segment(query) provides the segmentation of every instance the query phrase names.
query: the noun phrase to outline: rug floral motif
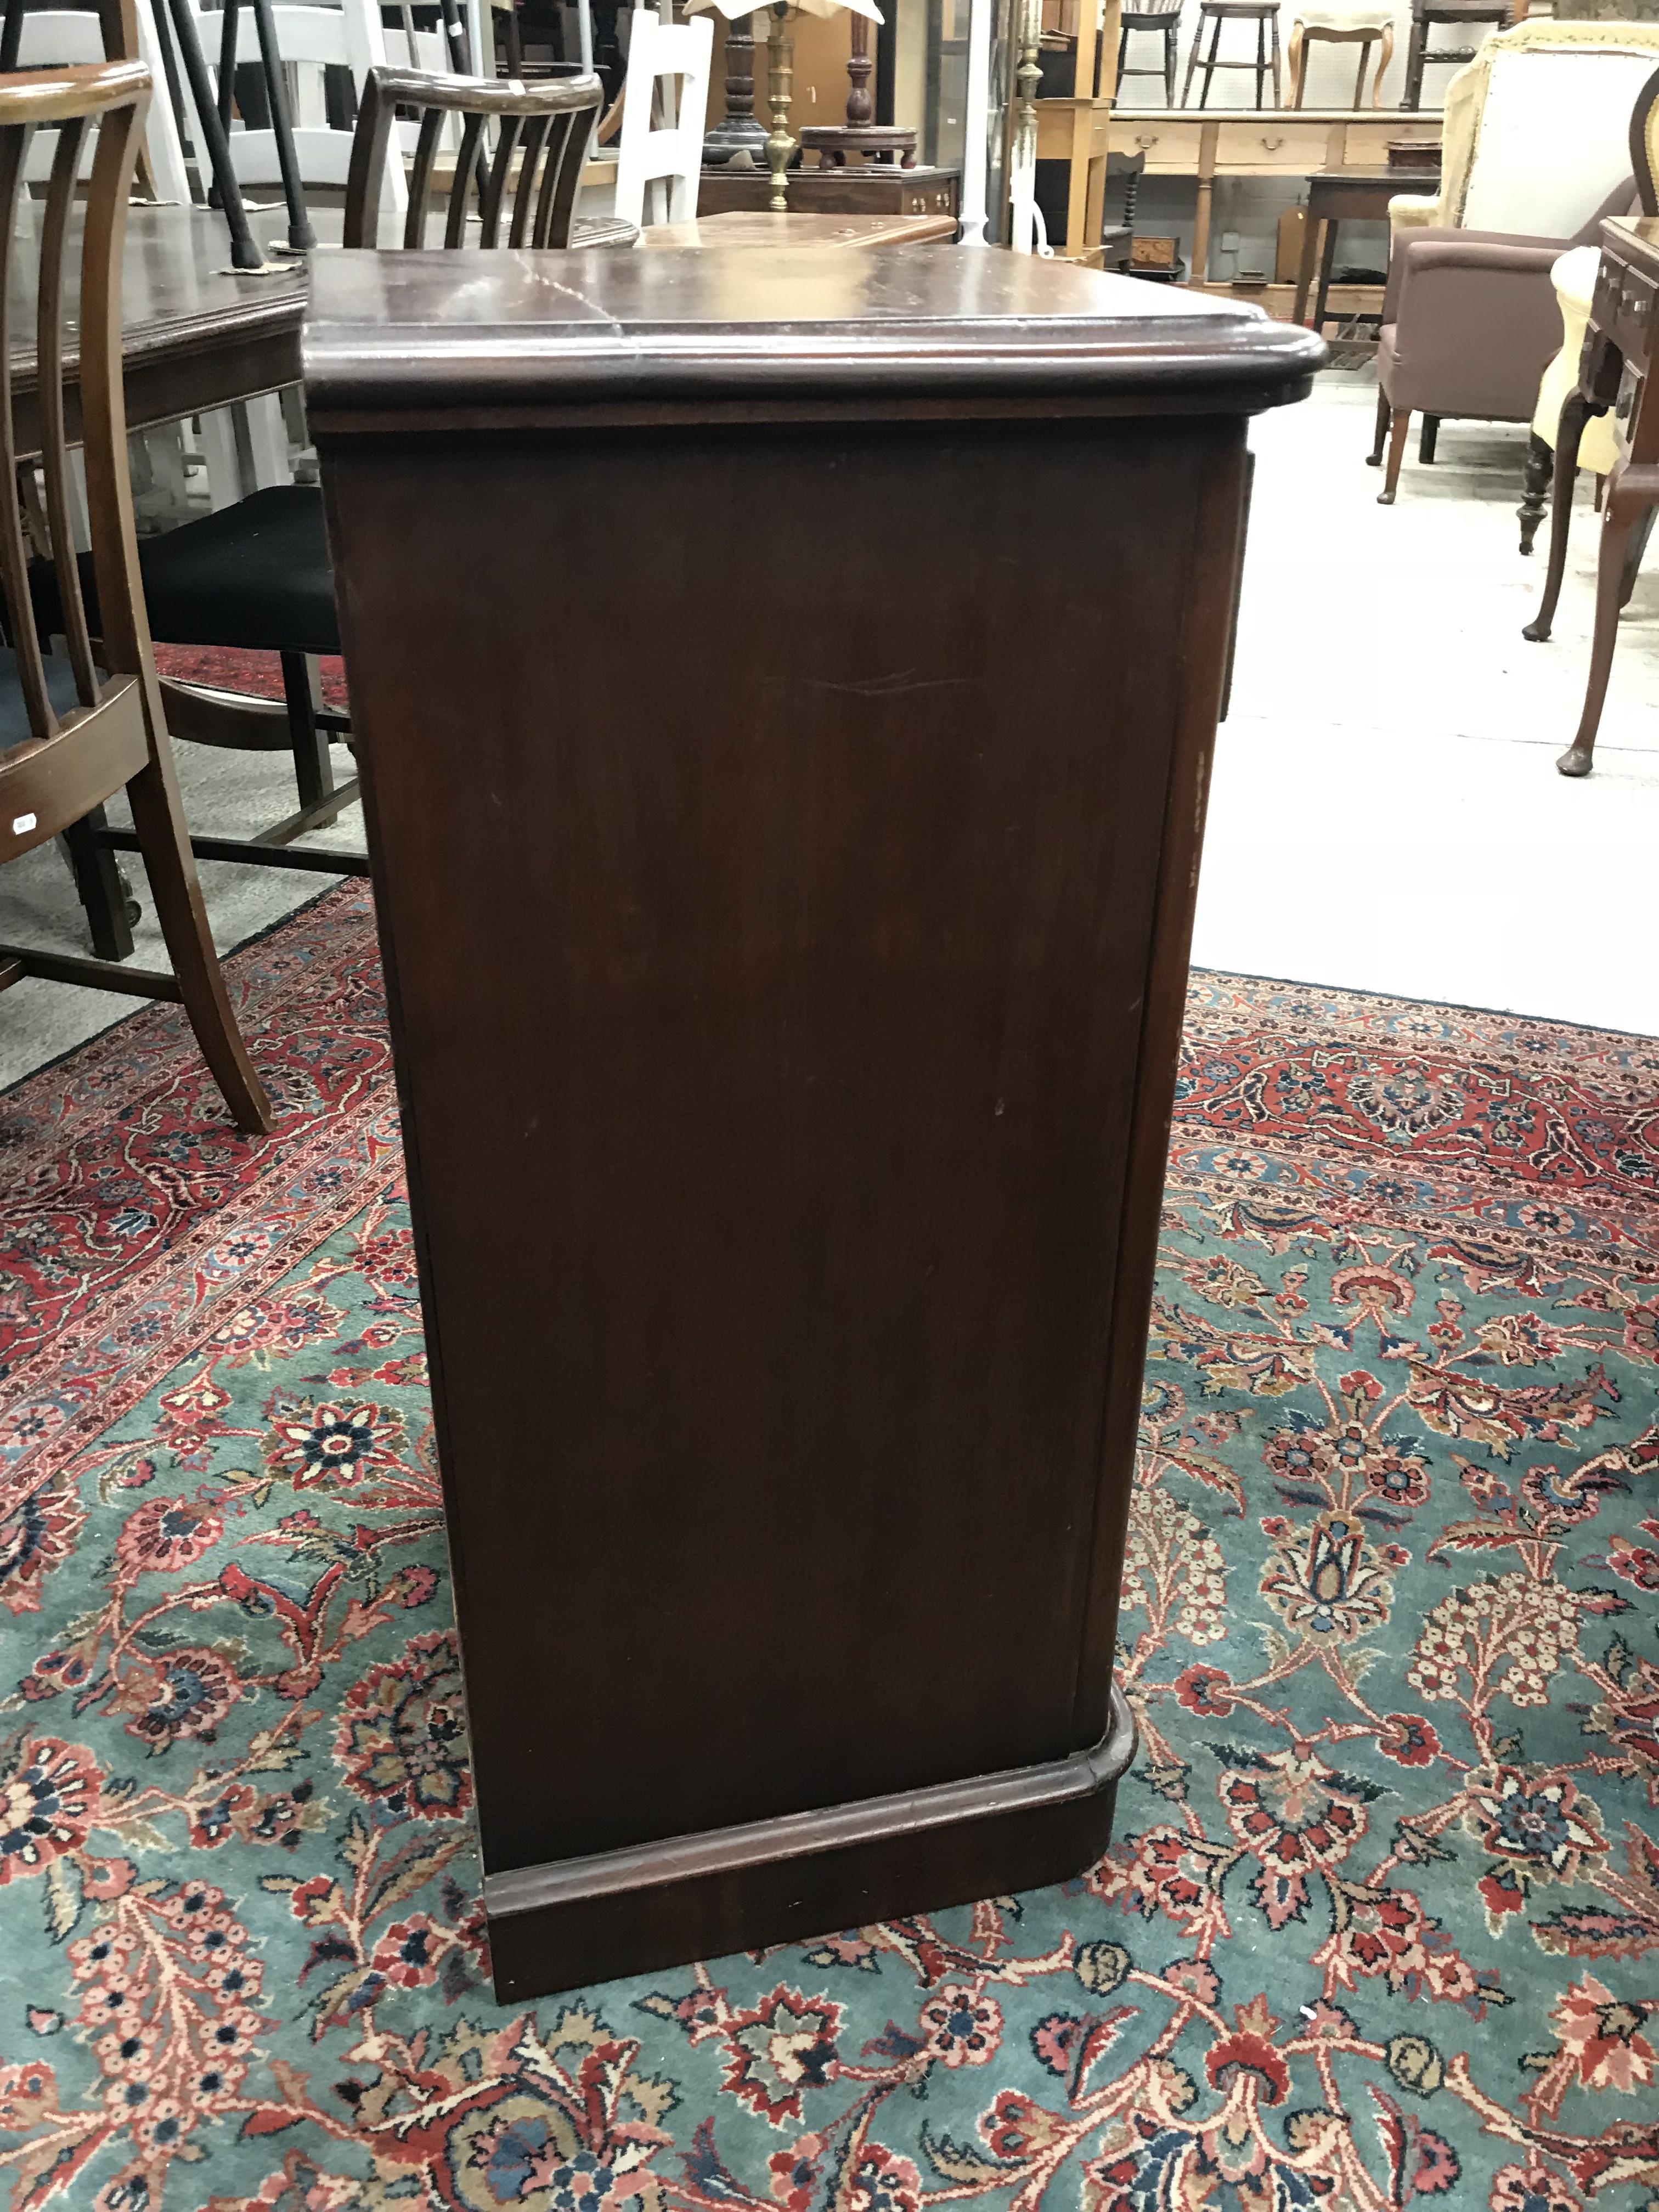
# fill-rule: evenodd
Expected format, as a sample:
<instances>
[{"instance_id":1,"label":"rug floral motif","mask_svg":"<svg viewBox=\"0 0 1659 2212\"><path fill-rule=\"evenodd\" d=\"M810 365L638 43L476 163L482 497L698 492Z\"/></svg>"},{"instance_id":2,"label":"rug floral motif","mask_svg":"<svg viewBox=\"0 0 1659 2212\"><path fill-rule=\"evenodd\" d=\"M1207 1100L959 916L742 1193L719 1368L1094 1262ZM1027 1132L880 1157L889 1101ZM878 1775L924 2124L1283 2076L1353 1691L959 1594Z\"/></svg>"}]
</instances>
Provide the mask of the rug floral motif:
<instances>
[{"instance_id":1,"label":"rug floral motif","mask_svg":"<svg viewBox=\"0 0 1659 2212\"><path fill-rule=\"evenodd\" d=\"M1147 1376L1121 1654L1141 1738L1109 1856L1073 1883L502 2009L491 1996L432 1430L370 917L355 886L319 901L234 964L240 1013L284 1113L264 1144L228 1133L169 1009L148 1010L0 1100L6 1268L0 1510L0 2172L14 2205L92 2212L516 2207L556 2212L910 2212L947 2203L1128 2212L1457 2204L1534 2212L1659 2201L1659 1047L1554 1025L1206 975L1194 979ZM567 1654L549 1696L603 1694L604 1651ZM969 1632L1019 1640L988 1593L963 1594Z\"/></svg>"}]
</instances>

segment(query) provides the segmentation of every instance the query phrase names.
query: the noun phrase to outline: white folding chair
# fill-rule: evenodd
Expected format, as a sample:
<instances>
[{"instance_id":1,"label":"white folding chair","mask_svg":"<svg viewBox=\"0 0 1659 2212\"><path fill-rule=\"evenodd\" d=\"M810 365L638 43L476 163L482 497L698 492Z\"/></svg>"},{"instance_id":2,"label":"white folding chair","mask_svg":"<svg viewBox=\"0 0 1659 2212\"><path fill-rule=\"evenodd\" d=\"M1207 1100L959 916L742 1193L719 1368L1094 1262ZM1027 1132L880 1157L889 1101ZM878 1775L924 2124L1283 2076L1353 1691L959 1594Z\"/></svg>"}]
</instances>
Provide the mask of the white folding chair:
<instances>
[{"instance_id":1,"label":"white folding chair","mask_svg":"<svg viewBox=\"0 0 1659 2212\"><path fill-rule=\"evenodd\" d=\"M149 66L155 88L150 104L144 143L150 175L159 198L189 204L191 194L176 119L167 93L151 0L136 0L139 58ZM17 67L28 70L58 64L101 64L106 59L100 15L91 9L54 9L24 14L21 22ZM24 173L29 183L44 183L48 179L56 150L56 133L39 132L27 156ZM90 177L97 134L96 124L88 129L80 173L83 179Z\"/></svg>"},{"instance_id":2,"label":"white folding chair","mask_svg":"<svg viewBox=\"0 0 1659 2212\"><path fill-rule=\"evenodd\" d=\"M707 13L681 24L663 23L651 7L635 7L631 12L624 106L619 140L615 211L619 219L638 225L644 223L646 185L653 185L651 222L690 222L696 216L712 54L713 21ZM682 85L677 110L668 106L669 127L653 128L659 80L678 78Z\"/></svg>"}]
</instances>

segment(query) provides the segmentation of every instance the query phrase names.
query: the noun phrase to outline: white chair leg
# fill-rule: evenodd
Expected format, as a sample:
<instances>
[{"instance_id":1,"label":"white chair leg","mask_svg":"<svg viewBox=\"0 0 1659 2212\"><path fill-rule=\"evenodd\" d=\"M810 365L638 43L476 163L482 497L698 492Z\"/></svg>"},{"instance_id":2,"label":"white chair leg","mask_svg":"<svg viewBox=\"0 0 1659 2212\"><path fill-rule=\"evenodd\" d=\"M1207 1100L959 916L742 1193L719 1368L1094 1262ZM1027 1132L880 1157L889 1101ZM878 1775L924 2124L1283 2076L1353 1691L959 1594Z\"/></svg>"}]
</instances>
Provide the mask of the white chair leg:
<instances>
[{"instance_id":1,"label":"white chair leg","mask_svg":"<svg viewBox=\"0 0 1659 2212\"><path fill-rule=\"evenodd\" d=\"M292 473L288 438L280 396L273 392L236 404L232 413L245 492L292 483Z\"/></svg>"},{"instance_id":2,"label":"white chair leg","mask_svg":"<svg viewBox=\"0 0 1659 2212\"><path fill-rule=\"evenodd\" d=\"M236 441L229 409L219 407L198 417L196 443L205 469L210 510L215 512L236 503L243 495L243 484Z\"/></svg>"}]
</instances>

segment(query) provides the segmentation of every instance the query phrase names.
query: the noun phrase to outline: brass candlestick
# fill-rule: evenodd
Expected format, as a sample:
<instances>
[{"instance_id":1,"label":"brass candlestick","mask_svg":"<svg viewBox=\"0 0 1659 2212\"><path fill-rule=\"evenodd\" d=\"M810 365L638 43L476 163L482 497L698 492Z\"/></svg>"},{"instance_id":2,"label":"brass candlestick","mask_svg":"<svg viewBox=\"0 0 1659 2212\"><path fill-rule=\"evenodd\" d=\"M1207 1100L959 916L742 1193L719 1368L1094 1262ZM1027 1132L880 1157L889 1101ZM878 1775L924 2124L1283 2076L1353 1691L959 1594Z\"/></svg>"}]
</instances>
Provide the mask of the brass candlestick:
<instances>
[{"instance_id":1,"label":"brass candlestick","mask_svg":"<svg viewBox=\"0 0 1659 2212\"><path fill-rule=\"evenodd\" d=\"M787 212L787 170L797 144L787 129L793 92L793 38L790 0L775 0L770 11L774 20L769 41L769 99L772 112L772 127L766 139L766 152L772 186L769 204L770 211Z\"/></svg>"}]
</instances>

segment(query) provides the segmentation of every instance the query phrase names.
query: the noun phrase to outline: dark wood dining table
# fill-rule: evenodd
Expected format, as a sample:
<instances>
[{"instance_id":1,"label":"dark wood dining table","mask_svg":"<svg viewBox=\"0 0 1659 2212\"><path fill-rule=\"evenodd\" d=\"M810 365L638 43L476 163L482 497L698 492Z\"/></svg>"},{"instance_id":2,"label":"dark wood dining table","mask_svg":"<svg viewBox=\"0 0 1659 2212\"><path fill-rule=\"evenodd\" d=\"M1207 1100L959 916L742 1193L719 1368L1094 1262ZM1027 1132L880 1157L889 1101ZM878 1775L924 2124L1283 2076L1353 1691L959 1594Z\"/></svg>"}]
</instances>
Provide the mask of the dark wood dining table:
<instances>
[{"instance_id":1,"label":"dark wood dining table","mask_svg":"<svg viewBox=\"0 0 1659 2212\"><path fill-rule=\"evenodd\" d=\"M300 335L308 291L305 260L283 258L269 275L233 270L225 219L205 207L139 203L129 209L123 272L123 359L129 428L141 429L300 381ZM33 450L32 371L38 253L25 251L13 254L9 305L21 453ZM630 246L637 234L631 225L600 218L575 225L574 245ZM283 234L285 221L282 209L252 207L249 210L256 240L268 250ZM338 244L342 213L324 209L313 211L313 224L324 246ZM72 349L66 367L66 406L72 440L79 420ZM71 232L66 289L72 292L79 262L79 235ZM29 202L24 221L39 223L44 203Z\"/></svg>"}]
</instances>

